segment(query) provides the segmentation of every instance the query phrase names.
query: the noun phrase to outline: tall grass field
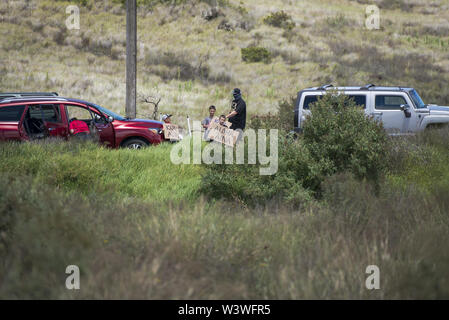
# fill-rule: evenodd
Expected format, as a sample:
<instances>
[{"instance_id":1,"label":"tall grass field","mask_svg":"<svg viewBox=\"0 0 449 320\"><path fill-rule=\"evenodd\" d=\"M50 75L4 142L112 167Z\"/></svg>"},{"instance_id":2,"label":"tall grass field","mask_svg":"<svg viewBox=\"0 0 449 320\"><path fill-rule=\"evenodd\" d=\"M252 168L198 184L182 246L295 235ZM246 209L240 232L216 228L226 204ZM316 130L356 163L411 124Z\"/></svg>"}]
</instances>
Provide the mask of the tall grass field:
<instances>
[{"instance_id":1,"label":"tall grass field","mask_svg":"<svg viewBox=\"0 0 449 320\"><path fill-rule=\"evenodd\" d=\"M190 165L174 166L168 160L171 146L153 147L137 153L127 150L106 150L90 144L74 144L62 142L27 143L23 144L3 143L0 150L0 238L0 298L27 298L82 299L86 298L205 299L384 299L411 298L439 299L448 297L449 255L445 248L449 235L448 197L449 187L449 131L443 129L418 137L390 140L392 166L382 180L378 196L370 183L358 180L348 173L338 173L323 181L323 196L319 199L309 199L296 209L274 200L255 207L242 205L238 200L212 200L199 193L202 177L208 169ZM373 263L381 268L381 290L368 291L365 286L365 268ZM79 265L81 274L81 290L70 291L65 288L66 265Z\"/></svg>"}]
</instances>

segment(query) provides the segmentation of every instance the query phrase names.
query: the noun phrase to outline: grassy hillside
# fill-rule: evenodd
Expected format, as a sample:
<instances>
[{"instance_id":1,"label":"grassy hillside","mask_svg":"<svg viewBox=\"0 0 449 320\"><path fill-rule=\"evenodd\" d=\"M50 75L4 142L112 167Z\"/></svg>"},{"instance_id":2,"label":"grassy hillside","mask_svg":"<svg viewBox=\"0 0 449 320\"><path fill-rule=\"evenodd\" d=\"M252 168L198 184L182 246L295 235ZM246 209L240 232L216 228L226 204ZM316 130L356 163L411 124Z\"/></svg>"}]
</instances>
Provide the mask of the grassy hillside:
<instances>
[{"instance_id":1,"label":"grassy hillside","mask_svg":"<svg viewBox=\"0 0 449 320\"><path fill-rule=\"evenodd\" d=\"M301 88L327 83L346 85L366 84L415 86L428 103L449 104L448 74L449 68L449 0L431 1L416 0L374 1L381 9L381 30L368 31L365 27L365 13L367 1L330 0L308 1L274 0L267 1L239 0L220 1L220 12L216 18L205 20L212 1L186 0L175 6L160 4L156 1L143 1L139 3L157 3L151 6L140 5L138 20L138 93L162 97L161 111L173 113L180 117L175 121L184 123L182 116L188 114L198 119L210 104L218 105L220 113L228 110L231 90L236 86L241 87L247 100L250 115L273 111L279 99L293 95ZM124 114L125 74L125 12L119 1L76 1L80 6L80 30L67 30L65 26L67 1L33 0L2 1L0 5L0 32L2 39L0 46L0 87L2 91L35 90L55 90L65 96L79 97L96 102ZM247 63L242 60L241 48L257 46L267 49L272 58L270 62ZM277 27L264 22L267 15L282 9L290 16L294 25ZM139 115L148 116L149 106L139 102Z\"/></svg>"}]
</instances>

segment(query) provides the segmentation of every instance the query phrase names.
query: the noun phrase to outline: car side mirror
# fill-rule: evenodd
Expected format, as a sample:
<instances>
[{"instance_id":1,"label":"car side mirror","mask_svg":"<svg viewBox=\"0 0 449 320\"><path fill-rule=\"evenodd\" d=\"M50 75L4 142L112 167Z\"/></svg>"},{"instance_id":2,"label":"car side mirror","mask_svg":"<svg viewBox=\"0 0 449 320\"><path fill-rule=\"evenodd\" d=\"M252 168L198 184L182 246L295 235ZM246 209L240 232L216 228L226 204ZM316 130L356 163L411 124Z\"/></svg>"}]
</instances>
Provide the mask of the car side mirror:
<instances>
[{"instance_id":1,"label":"car side mirror","mask_svg":"<svg viewBox=\"0 0 449 320\"><path fill-rule=\"evenodd\" d=\"M112 116L108 116L107 119L108 122L111 123L115 120L114 119Z\"/></svg>"},{"instance_id":2,"label":"car side mirror","mask_svg":"<svg viewBox=\"0 0 449 320\"><path fill-rule=\"evenodd\" d=\"M406 104L404 104L400 106L400 108L404 113L406 118L410 118L411 116L410 106Z\"/></svg>"}]
</instances>

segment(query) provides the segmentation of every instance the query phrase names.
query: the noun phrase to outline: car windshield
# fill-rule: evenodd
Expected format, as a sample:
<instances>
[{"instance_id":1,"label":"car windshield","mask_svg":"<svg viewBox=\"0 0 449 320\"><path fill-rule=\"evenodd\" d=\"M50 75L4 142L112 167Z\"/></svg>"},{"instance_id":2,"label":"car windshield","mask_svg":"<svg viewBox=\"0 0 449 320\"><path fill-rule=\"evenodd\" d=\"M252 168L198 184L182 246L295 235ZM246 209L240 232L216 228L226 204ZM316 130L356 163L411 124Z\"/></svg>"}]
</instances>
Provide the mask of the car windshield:
<instances>
[{"instance_id":1,"label":"car windshield","mask_svg":"<svg viewBox=\"0 0 449 320\"><path fill-rule=\"evenodd\" d=\"M109 116L110 116L116 120L122 121L126 119L118 114L111 111L103 107L99 106L95 104L92 105L102 112Z\"/></svg>"},{"instance_id":2,"label":"car windshield","mask_svg":"<svg viewBox=\"0 0 449 320\"><path fill-rule=\"evenodd\" d=\"M413 89L410 93L412 99L417 108L421 109L422 108L426 108L426 106L421 98L415 89Z\"/></svg>"}]
</instances>

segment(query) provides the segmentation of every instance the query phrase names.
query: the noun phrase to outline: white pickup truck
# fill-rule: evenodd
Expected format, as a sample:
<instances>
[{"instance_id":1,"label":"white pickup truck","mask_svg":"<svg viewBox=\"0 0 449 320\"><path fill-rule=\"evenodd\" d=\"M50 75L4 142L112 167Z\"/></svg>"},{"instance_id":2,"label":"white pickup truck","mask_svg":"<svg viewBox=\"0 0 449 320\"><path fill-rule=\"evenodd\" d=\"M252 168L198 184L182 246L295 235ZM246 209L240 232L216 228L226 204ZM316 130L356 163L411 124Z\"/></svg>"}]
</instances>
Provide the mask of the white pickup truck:
<instances>
[{"instance_id":1,"label":"white pickup truck","mask_svg":"<svg viewBox=\"0 0 449 320\"><path fill-rule=\"evenodd\" d=\"M296 132L301 132L303 124L307 116L311 113L310 109L312 104L317 101L319 97L325 94L329 91L336 91L340 94L345 94L354 100L356 104L364 108L365 112L368 116L373 116L375 120L382 122L384 127L388 133L393 135L397 134L402 135L417 132L433 126L445 125L449 123L449 107L425 104L417 92L414 88L392 87L379 87L371 84L363 87L334 87L330 85L319 87L305 89L299 92L296 103L294 113L294 127Z\"/></svg>"}]
</instances>

